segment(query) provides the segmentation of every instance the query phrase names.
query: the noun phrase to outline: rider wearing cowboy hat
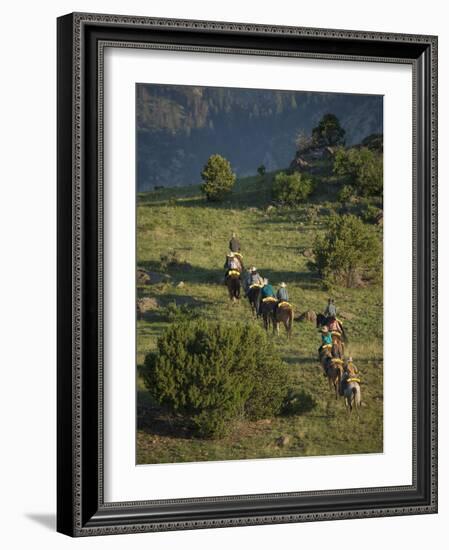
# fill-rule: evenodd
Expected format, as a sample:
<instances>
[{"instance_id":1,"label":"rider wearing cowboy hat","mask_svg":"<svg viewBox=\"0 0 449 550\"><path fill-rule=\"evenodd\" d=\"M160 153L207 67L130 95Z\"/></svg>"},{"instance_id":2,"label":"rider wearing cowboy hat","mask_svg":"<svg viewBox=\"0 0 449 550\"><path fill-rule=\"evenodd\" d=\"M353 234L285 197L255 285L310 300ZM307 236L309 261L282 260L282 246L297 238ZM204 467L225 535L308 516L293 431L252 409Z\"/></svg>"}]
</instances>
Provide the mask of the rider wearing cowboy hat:
<instances>
[{"instance_id":1,"label":"rider wearing cowboy hat","mask_svg":"<svg viewBox=\"0 0 449 550\"><path fill-rule=\"evenodd\" d=\"M285 301L283 302L287 302L289 301L289 297L285 282L280 283L280 287L277 291L277 292L276 296L279 301L280 302Z\"/></svg>"}]
</instances>

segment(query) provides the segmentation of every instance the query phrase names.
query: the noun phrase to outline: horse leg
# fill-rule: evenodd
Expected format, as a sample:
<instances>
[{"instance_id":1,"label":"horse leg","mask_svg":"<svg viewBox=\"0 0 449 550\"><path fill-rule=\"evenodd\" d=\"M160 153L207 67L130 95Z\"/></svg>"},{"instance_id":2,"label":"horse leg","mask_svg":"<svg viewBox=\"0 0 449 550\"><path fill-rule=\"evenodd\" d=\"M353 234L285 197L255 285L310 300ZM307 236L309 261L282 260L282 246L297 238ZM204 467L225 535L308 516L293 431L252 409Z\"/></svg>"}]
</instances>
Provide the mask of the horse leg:
<instances>
[{"instance_id":1,"label":"horse leg","mask_svg":"<svg viewBox=\"0 0 449 550\"><path fill-rule=\"evenodd\" d=\"M351 393L351 397L350 395L348 402L349 400L349 412L351 415L353 408L352 402L353 400L353 396Z\"/></svg>"},{"instance_id":2,"label":"horse leg","mask_svg":"<svg viewBox=\"0 0 449 550\"><path fill-rule=\"evenodd\" d=\"M232 286L228 283L227 286L229 295L229 299L232 300L233 298Z\"/></svg>"},{"instance_id":3,"label":"horse leg","mask_svg":"<svg viewBox=\"0 0 449 550\"><path fill-rule=\"evenodd\" d=\"M289 314L286 320L285 325L286 330L288 339L291 339L292 327L292 314L289 313Z\"/></svg>"}]
</instances>

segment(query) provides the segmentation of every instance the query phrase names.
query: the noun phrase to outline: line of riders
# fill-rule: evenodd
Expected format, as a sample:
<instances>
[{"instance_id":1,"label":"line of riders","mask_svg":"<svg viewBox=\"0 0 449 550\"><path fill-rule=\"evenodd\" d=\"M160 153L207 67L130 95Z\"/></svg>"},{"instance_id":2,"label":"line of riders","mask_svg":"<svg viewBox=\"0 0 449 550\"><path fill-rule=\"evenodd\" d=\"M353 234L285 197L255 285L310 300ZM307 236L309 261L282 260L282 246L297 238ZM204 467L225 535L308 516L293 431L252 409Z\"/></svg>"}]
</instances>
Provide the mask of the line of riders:
<instances>
[{"instance_id":1,"label":"line of riders","mask_svg":"<svg viewBox=\"0 0 449 550\"><path fill-rule=\"evenodd\" d=\"M333 299L329 298L324 314L317 314L317 328L320 328L322 341L318 351L319 360L325 376L329 379L329 387L334 389L336 400L339 395L344 397L346 406L350 409L361 407L361 400L360 379L358 376L358 370L350 356L346 361L344 358L344 343L347 339L346 334L342 322L337 316L337 310Z\"/></svg>"},{"instance_id":2,"label":"line of riders","mask_svg":"<svg viewBox=\"0 0 449 550\"><path fill-rule=\"evenodd\" d=\"M224 267L225 271L225 283L228 289L230 300L235 301L239 299L242 285L245 295L248 299L255 317L262 317L265 329L268 330L271 323L274 331L278 333L280 324L284 324L288 337L290 339L293 321L293 307L290 302L286 284L282 282L276 292L268 279L261 276L258 272L257 268L253 266L245 271L240 243L234 232L229 243L229 252L226 257ZM360 380L357 367L353 364L352 357L344 361L344 343L347 339L343 323L337 316L337 310L333 299L329 298L324 314L319 313L317 317L316 326L320 329L322 342L318 350L319 361L325 375L328 379L330 388L334 388L336 400L339 395L344 396L346 405L351 412L354 407L360 407L361 401Z\"/></svg>"},{"instance_id":3,"label":"line of riders","mask_svg":"<svg viewBox=\"0 0 449 550\"><path fill-rule=\"evenodd\" d=\"M273 331L279 332L280 323L284 325L288 336L290 338L293 321L293 307L290 302L286 284L282 282L276 292L268 279L261 276L254 265L245 271L241 251L240 243L235 234L233 234L229 243L230 252L226 256L224 265L225 273L225 283L228 289L230 300L235 301L240 298L242 285L245 295L248 299L255 318L262 317L265 329L268 330L271 324Z\"/></svg>"}]
</instances>

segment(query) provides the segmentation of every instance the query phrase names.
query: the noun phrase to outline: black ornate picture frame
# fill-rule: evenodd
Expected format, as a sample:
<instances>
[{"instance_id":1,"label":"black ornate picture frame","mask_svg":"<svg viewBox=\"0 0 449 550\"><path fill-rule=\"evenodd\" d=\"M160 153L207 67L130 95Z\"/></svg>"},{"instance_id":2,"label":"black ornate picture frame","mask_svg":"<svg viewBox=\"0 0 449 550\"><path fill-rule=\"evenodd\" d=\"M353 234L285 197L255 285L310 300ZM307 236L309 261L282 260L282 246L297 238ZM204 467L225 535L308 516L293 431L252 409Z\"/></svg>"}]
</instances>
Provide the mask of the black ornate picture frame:
<instances>
[{"instance_id":1,"label":"black ornate picture frame","mask_svg":"<svg viewBox=\"0 0 449 550\"><path fill-rule=\"evenodd\" d=\"M340 519L430 513L437 511L437 37L431 36L288 27L76 13L58 18L58 398L58 472L57 530L68 535L80 536ZM103 171L103 55L105 45L125 47L245 54L410 64L413 71L413 302L414 317L413 372L413 483L409 486L380 487L295 493L241 495L226 497L182 498L156 502L149 493L147 501L109 503L104 501L103 486Z\"/></svg>"}]
</instances>

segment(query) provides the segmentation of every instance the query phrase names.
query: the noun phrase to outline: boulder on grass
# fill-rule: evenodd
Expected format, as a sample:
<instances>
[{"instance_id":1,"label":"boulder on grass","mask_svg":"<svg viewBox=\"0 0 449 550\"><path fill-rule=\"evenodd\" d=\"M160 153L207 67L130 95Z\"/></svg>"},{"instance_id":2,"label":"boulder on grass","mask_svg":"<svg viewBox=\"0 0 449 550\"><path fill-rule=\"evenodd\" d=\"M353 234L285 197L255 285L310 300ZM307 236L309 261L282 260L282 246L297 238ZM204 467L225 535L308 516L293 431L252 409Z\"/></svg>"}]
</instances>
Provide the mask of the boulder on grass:
<instances>
[{"instance_id":1,"label":"boulder on grass","mask_svg":"<svg viewBox=\"0 0 449 550\"><path fill-rule=\"evenodd\" d=\"M317 317L316 313L312 310L308 310L299 315L297 318L298 321L306 321L314 323L316 323Z\"/></svg>"}]
</instances>

